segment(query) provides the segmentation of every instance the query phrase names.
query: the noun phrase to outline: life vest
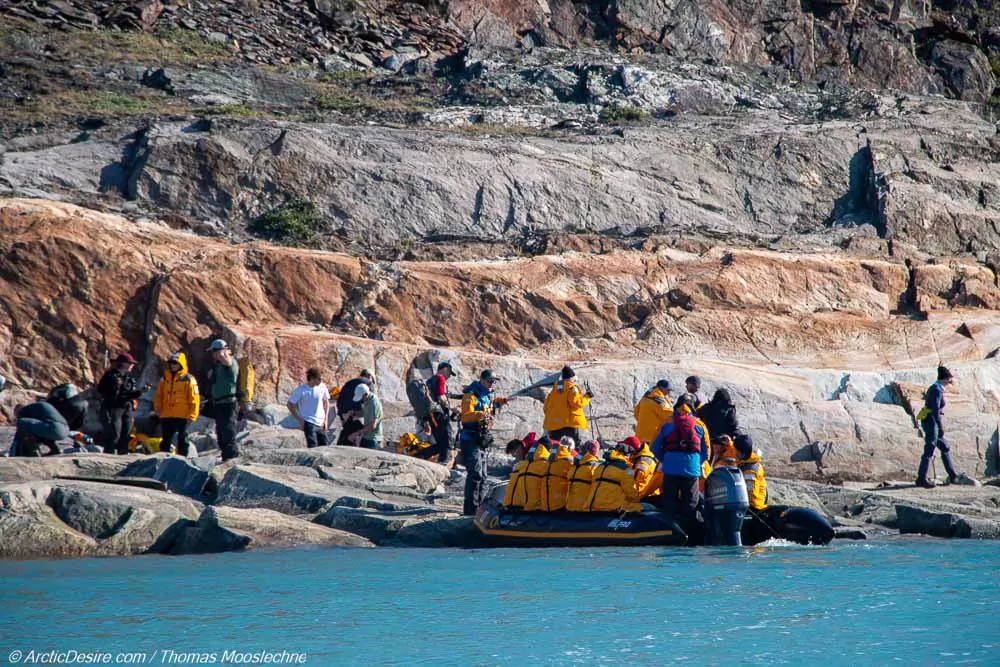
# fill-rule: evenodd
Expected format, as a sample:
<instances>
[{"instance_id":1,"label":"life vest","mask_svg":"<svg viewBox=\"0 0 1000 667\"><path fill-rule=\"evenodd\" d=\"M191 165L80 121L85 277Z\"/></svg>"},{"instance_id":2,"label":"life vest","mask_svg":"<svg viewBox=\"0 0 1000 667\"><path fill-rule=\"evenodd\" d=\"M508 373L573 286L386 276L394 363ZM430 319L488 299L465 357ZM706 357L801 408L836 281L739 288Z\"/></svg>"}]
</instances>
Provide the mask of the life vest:
<instances>
[{"instance_id":1,"label":"life vest","mask_svg":"<svg viewBox=\"0 0 1000 667\"><path fill-rule=\"evenodd\" d=\"M570 472L573 467L573 458L568 448L560 445L552 455L546 472L545 489L542 509L546 511L556 511L565 509L568 490L569 476Z\"/></svg>"},{"instance_id":2,"label":"life vest","mask_svg":"<svg viewBox=\"0 0 1000 667\"><path fill-rule=\"evenodd\" d=\"M503 503L505 507L512 507L523 508L527 500L522 482L524 472L530 462L526 460L521 460L514 467L506 489Z\"/></svg>"},{"instance_id":3,"label":"life vest","mask_svg":"<svg viewBox=\"0 0 1000 667\"><path fill-rule=\"evenodd\" d=\"M493 414L493 401L491 392L477 380L464 389L461 411L461 424L462 430L478 431L481 427L482 421Z\"/></svg>"},{"instance_id":4,"label":"life vest","mask_svg":"<svg viewBox=\"0 0 1000 667\"><path fill-rule=\"evenodd\" d=\"M518 481L523 488L524 502L522 506L525 511L537 511L543 509L546 483L549 464L549 450L543 445L537 445L527 465Z\"/></svg>"},{"instance_id":5,"label":"life vest","mask_svg":"<svg viewBox=\"0 0 1000 667\"><path fill-rule=\"evenodd\" d=\"M751 509L762 510L766 508L767 491L762 462L758 454L754 451L748 459L743 460L738 463L746 485Z\"/></svg>"},{"instance_id":6,"label":"life vest","mask_svg":"<svg viewBox=\"0 0 1000 667\"><path fill-rule=\"evenodd\" d=\"M620 454L612 452L608 461L601 464L595 472L591 487L591 493L587 506L588 511L613 511L638 512L642 510L638 493L635 485L634 474L626 459Z\"/></svg>"},{"instance_id":7,"label":"life vest","mask_svg":"<svg viewBox=\"0 0 1000 667\"><path fill-rule=\"evenodd\" d=\"M397 453L411 456L415 456L434 445L430 443L421 441L414 433L405 433L401 435L397 444Z\"/></svg>"},{"instance_id":8,"label":"life vest","mask_svg":"<svg viewBox=\"0 0 1000 667\"><path fill-rule=\"evenodd\" d=\"M576 460L569 472L569 476L566 503L566 509L572 511L587 511L592 482L596 472L601 463L600 459L588 453Z\"/></svg>"},{"instance_id":9,"label":"life vest","mask_svg":"<svg viewBox=\"0 0 1000 667\"><path fill-rule=\"evenodd\" d=\"M634 472L635 482L640 498L657 495L660 493L660 486L662 486L662 473L658 475L657 461L646 444L631 457L631 464ZM661 483L657 483L658 478Z\"/></svg>"},{"instance_id":10,"label":"life vest","mask_svg":"<svg viewBox=\"0 0 1000 667\"><path fill-rule=\"evenodd\" d=\"M675 415L673 420L674 428L664 441L664 451L690 453L701 453L701 438L696 430L696 419L690 415Z\"/></svg>"}]
</instances>

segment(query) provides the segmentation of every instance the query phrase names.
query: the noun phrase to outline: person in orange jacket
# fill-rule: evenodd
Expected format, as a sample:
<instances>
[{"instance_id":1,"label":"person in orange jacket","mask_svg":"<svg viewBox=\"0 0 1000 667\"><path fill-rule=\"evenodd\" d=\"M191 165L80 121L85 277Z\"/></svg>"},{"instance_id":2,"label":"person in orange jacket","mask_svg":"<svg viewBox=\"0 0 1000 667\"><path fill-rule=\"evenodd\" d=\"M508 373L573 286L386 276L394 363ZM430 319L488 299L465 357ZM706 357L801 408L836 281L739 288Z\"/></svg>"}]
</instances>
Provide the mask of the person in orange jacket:
<instances>
[{"instance_id":1,"label":"person in orange jacket","mask_svg":"<svg viewBox=\"0 0 1000 667\"><path fill-rule=\"evenodd\" d=\"M170 452L171 443L175 435L177 436L176 453L182 456L188 456L189 449L186 437L188 426L198 418L200 406L200 395L197 380L189 373L186 355L181 351L169 357L165 370L154 395L153 410L160 418L162 433L160 452Z\"/></svg>"},{"instance_id":2,"label":"person in orange jacket","mask_svg":"<svg viewBox=\"0 0 1000 667\"><path fill-rule=\"evenodd\" d=\"M582 446L580 455L574 459L573 465L568 474L568 486L566 502L566 509L570 511L582 512L587 511L594 477L598 468L602 463L599 457L600 443L595 440L590 440Z\"/></svg>"}]
</instances>

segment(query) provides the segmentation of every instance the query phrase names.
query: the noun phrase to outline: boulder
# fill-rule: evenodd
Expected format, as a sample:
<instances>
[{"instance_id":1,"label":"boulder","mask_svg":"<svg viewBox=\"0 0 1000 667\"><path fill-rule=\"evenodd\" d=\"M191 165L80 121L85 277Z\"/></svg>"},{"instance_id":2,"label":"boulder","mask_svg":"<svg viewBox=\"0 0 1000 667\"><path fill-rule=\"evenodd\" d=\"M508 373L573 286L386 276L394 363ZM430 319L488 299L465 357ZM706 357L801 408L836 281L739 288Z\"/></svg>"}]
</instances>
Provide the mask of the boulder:
<instances>
[{"instance_id":1,"label":"boulder","mask_svg":"<svg viewBox=\"0 0 1000 667\"><path fill-rule=\"evenodd\" d=\"M235 465L226 472L219 486L216 504L235 507L253 507L269 509L294 515L315 514L332 505L355 507L370 507L393 510L427 507L427 503L412 498L386 493L378 493L324 479L313 468L294 466L255 465Z\"/></svg>"},{"instance_id":2,"label":"boulder","mask_svg":"<svg viewBox=\"0 0 1000 667\"><path fill-rule=\"evenodd\" d=\"M98 541L74 530L59 519L44 502L51 492L51 482L28 482L27 483L0 485L0 560L20 560L36 558L61 558L93 555L98 552Z\"/></svg>"},{"instance_id":3,"label":"boulder","mask_svg":"<svg viewBox=\"0 0 1000 667\"><path fill-rule=\"evenodd\" d=\"M169 491L194 498L201 498L210 478L209 473L194 464L186 458L162 454L142 458L130 464L120 472L119 476L147 477L164 482L165 486Z\"/></svg>"},{"instance_id":4,"label":"boulder","mask_svg":"<svg viewBox=\"0 0 1000 667\"><path fill-rule=\"evenodd\" d=\"M46 480L61 476L115 477L132 462L135 458L112 455L79 453L38 458L12 457L0 457L0 483L7 483Z\"/></svg>"},{"instance_id":5,"label":"boulder","mask_svg":"<svg viewBox=\"0 0 1000 667\"><path fill-rule=\"evenodd\" d=\"M384 544L395 536L402 529L411 525L436 520L443 516L439 510L429 508L394 511L379 511L370 509L333 506L313 520L318 524L360 535L379 545Z\"/></svg>"},{"instance_id":6,"label":"boulder","mask_svg":"<svg viewBox=\"0 0 1000 667\"><path fill-rule=\"evenodd\" d=\"M181 529L198 517L202 505L169 493L101 483L52 480L0 485L0 558L26 558L161 553L169 549Z\"/></svg>"},{"instance_id":7,"label":"boulder","mask_svg":"<svg viewBox=\"0 0 1000 667\"><path fill-rule=\"evenodd\" d=\"M98 541L100 551L114 555L126 555L153 552L159 553L167 549L186 520L196 520L200 513L202 505L174 494L132 487L95 483L66 481L53 484L52 491L46 501L58 518L71 528Z\"/></svg>"},{"instance_id":8,"label":"boulder","mask_svg":"<svg viewBox=\"0 0 1000 667\"><path fill-rule=\"evenodd\" d=\"M472 517L459 516L457 517L431 519L424 521L411 523L401 528L386 544L392 546L422 547L426 548L443 547L474 548L487 546L484 535L475 527Z\"/></svg>"},{"instance_id":9,"label":"boulder","mask_svg":"<svg viewBox=\"0 0 1000 667\"><path fill-rule=\"evenodd\" d=\"M948 538L1000 539L1000 521L946 512L937 512L909 505L899 504L896 508L898 519L898 527L901 533L915 533Z\"/></svg>"},{"instance_id":10,"label":"boulder","mask_svg":"<svg viewBox=\"0 0 1000 667\"><path fill-rule=\"evenodd\" d=\"M248 453L246 458L253 461L272 465L287 466L305 466L322 469L324 477L330 480L367 487L376 486L386 491L393 487L402 487L421 494L433 493L448 479L449 471L442 465L391 452L350 447L329 446L310 449L270 449Z\"/></svg>"},{"instance_id":11,"label":"boulder","mask_svg":"<svg viewBox=\"0 0 1000 667\"><path fill-rule=\"evenodd\" d=\"M229 507L206 507L197 522L184 528L171 548L170 554L214 553L259 548L282 548L304 545L319 545L360 547L373 546L368 540L352 533L334 529L266 509L240 509Z\"/></svg>"}]
</instances>

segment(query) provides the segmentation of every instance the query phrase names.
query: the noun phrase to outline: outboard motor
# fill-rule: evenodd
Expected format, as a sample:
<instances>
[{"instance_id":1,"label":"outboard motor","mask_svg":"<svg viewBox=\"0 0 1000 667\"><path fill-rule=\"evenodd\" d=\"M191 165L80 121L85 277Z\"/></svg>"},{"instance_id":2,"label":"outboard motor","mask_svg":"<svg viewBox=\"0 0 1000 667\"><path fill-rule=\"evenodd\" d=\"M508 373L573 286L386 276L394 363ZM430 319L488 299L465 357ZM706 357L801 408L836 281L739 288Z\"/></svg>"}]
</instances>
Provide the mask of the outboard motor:
<instances>
[{"instance_id":1,"label":"outboard motor","mask_svg":"<svg viewBox=\"0 0 1000 667\"><path fill-rule=\"evenodd\" d=\"M734 467L717 467L706 480L704 490L705 525L706 533L705 541L706 545L742 546L740 533L745 515L749 507L749 500L745 482L741 471Z\"/></svg>"}]
</instances>

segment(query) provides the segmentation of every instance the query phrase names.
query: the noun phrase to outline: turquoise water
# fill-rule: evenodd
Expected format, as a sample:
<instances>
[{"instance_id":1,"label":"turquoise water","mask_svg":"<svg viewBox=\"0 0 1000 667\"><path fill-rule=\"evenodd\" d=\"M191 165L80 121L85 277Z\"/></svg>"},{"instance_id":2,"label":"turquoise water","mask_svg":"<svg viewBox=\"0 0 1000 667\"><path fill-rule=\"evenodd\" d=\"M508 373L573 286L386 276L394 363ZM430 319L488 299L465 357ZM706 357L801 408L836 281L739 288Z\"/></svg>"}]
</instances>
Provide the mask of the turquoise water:
<instances>
[{"instance_id":1,"label":"turquoise water","mask_svg":"<svg viewBox=\"0 0 1000 667\"><path fill-rule=\"evenodd\" d=\"M0 664L9 664L11 652L43 651L106 651L133 664L204 664L208 656L223 665L224 651L287 653L282 664L335 665L435 664L454 665L617 664L652 665L680 662L699 665L776 664L813 665L1000 665L1000 542L898 539L875 542L836 542L829 548L782 546L748 549L393 550L307 549L176 558L158 557L0 563ZM119 652L145 653L145 663Z\"/></svg>"}]
</instances>

